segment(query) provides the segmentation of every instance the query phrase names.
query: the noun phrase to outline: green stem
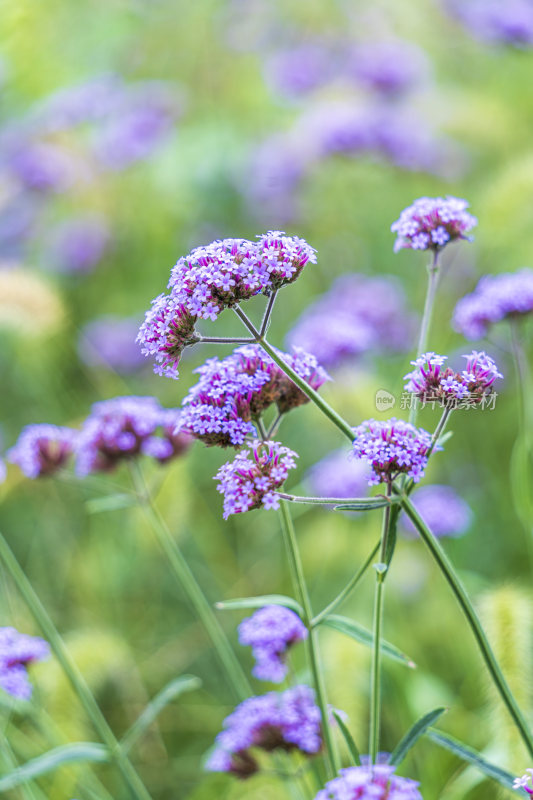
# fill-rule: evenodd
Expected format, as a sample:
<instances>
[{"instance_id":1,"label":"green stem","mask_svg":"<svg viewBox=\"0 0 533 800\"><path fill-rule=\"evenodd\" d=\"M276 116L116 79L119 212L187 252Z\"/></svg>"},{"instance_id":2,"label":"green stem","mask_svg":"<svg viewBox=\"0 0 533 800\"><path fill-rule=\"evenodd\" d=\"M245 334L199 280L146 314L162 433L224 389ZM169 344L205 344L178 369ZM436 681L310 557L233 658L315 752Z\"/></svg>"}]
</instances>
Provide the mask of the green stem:
<instances>
[{"instance_id":1,"label":"green stem","mask_svg":"<svg viewBox=\"0 0 533 800\"><path fill-rule=\"evenodd\" d=\"M133 462L131 471L138 499L143 508L158 542L182 588L205 628L212 642L230 685L237 700L242 701L253 693L246 676L209 602L205 596L159 510L155 504L146 484L138 462Z\"/></svg>"},{"instance_id":2,"label":"green stem","mask_svg":"<svg viewBox=\"0 0 533 800\"><path fill-rule=\"evenodd\" d=\"M438 284L440 271L439 258L439 251L435 250L431 262L427 265L428 277L427 288L424 307L416 353L417 357L426 352L431 322ZM418 404L415 397L409 415L409 422L415 425L418 411Z\"/></svg>"},{"instance_id":3,"label":"green stem","mask_svg":"<svg viewBox=\"0 0 533 800\"><path fill-rule=\"evenodd\" d=\"M369 510L382 508L386 506L400 502L399 499L381 496L362 498L344 498L304 496L300 496L279 492L275 492L280 498L292 503L316 505L335 505L360 504L363 510Z\"/></svg>"},{"instance_id":4,"label":"green stem","mask_svg":"<svg viewBox=\"0 0 533 800\"><path fill-rule=\"evenodd\" d=\"M406 496L402 494L402 506L417 529L421 537L431 553L452 590L464 614L478 645L481 655L497 690L516 726L529 755L533 758L533 736L504 676L489 643L480 621L468 596L466 591L451 562L437 539L430 530L418 513L414 505Z\"/></svg>"},{"instance_id":5,"label":"green stem","mask_svg":"<svg viewBox=\"0 0 533 800\"><path fill-rule=\"evenodd\" d=\"M354 435L352 427L302 378L297 373L261 335L241 309L237 306L235 312L255 338L256 341L262 348L283 371L301 390L336 426L353 443Z\"/></svg>"},{"instance_id":6,"label":"green stem","mask_svg":"<svg viewBox=\"0 0 533 800\"><path fill-rule=\"evenodd\" d=\"M296 594L304 612L303 622L307 626L309 633L307 640L309 658L317 702L321 714L322 730L326 750L328 778L333 778L338 772L337 754L330 724L325 687L319 657L318 630L312 626L312 609L294 529L288 505L283 500L280 504L280 516L282 531L288 557L290 570Z\"/></svg>"},{"instance_id":7,"label":"green stem","mask_svg":"<svg viewBox=\"0 0 533 800\"><path fill-rule=\"evenodd\" d=\"M316 627L346 599L356 586L359 581L363 576L372 563L380 548L380 542L379 540L364 563L338 595L317 615L312 620L312 627Z\"/></svg>"},{"instance_id":8,"label":"green stem","mask_svg":"<svg viewBox=\"0 0 533 800\"><path fill-rule=\"evenodd\" d=\"M34 618L50 645L53 652L71 684L101 740L107 747L111 757L120 771L132 797L138 800L151 800L151 797L128 758L124 755L119 744L82 675L69 653L59 633L4 538L0 533L0 557Z\"/></svg>"},{"instance_id":9,"label":"green stem","mask_svg":"<svg viewBox=\"0 0 533 800\"><path fill-rule=\"evenodd\" d=\"M370 761L373 766L377 763L377 756L379 749L381 708L381 634L383 615L385 580L388 569L386 564L387 552L387 546L390 518L390 505L384 510L382 533L380 541L380 564L376 566L376 578L374 612L373 647L370 694L371 699L369 745ZM387 487L387 495L391 494L391 486L390 481Z\"/></svg>"}]
</instances>

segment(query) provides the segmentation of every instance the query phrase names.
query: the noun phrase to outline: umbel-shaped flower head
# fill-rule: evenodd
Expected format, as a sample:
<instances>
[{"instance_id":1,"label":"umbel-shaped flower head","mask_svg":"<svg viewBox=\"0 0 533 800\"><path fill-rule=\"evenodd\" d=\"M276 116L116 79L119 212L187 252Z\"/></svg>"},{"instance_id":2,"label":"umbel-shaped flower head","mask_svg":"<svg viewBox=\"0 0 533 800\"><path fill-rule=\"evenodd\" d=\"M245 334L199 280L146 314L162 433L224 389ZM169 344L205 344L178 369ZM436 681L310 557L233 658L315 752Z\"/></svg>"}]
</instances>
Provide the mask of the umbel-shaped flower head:
<instances>
[{"instance_id":1,"label":"umbel-shaped flower head","mask_svg":"<svg viewBox=\"0 0 533 800\"><path fill-rule=\"evenodd\" d=\"M427 454L431 445L431 435L426 431L402 420L392 418L386 421L369 420L354 428L353 450L355 457L363 459L372 468L368 481L371 486L383 482L391 483L398 475L403 473L417 482L423 477L428 458ZM436 445L435 450L442 449Z\"/></svg>"},{"instance_id":2,"label":"umbel-shaped flower head","mask_svg":"<svg viewBox=\"0 0 533 800\"><path fill-rule=\"evenodd\" d=\"M206 769L210 771L231 773L241 778L248 778L260 769L253 751L259 749L270 753L276 750L290 751L299 750L304 754L311 755L318 753L322 747L321 716L320 711L315 702L313 690L306 685L299 685L282 692L271 692L265 695L249 698L236 707L233 713L224 720L222 732L217 736L215 748L206 764Z\"/></svg>"},{"instance_id":3,"label":"umbel-shaped flower head","mask_svg":"<svg viewBox=\"0 0 533 800\"><path fill-rule=\"evenodd\" d=\"M490 326L508 317L513 318L518 318L533 311L533 270L526 268L514 273L505 273L498 275L488 275L481 278L473 292L465 296L457 303L453 317L453 327L469 339L479 339L486 335Z\"/></svg>"},{"instance_id":4,"label":"umbel-shaped flower head","mask_svg":"<svg viewBox=\"0 0 533 800\"><path fill-rule=\"evenodd\" d=\"M33 479L40 477L53 475L65 465L73 452L78 436L78 432L72 429L48 424L27 425L22 431L17 442L7 453L7 458L10 462L18 465L26 477Z\"/></svg>"},{"instance_id":5,"label":"umbel-shaped flower head","mask_svg":"<svg viewBox=\"0 0 533 800\"><path fill-rule=\"evenodd\" d=\"M239 642L243 645L248 645L252 647L252 652L256 662L253 673L258 679L279 683L285 679L288 670L286 659L287 652L294 644L307 638L308 631L299 616L293 611L281 605L268 605L258 610L250 617L243 620L239 627Z\"/></svg>"},{"instance_id":6,"label":"umbel-shaped flower head","mask_svg":"<svg viewBox=\"0 0 533 800\"><path fill-rule=\"evenodd\" d=\"M49 656L49 645L43 639L19 633L14 627L1 627L0 632L0 688L15 697L23 699L30 699L32 692L32 687L28 679L26 667L33 662L44 660Z\"/></svg>"},{"instance_id":7,"label":"umbel-shaped flower head","mask_svg":"<svg viewBox=\"0 0 533 800\"><path fill-rule=\"evenodd\" d=\"M194 249L189 255L180 259L172 270L168 286L169 294L160 296L154 300L137 337L144 354L155 358L157 374L178 378L177 364L184 347L199 340L194 328L197 319L215 320L224 309L232 307L260 293L268 294L296 280L307 263L316 263L315 250L302 239L286 236L283 232L271 231L259 237L257 242L240 239L217 240L206 246Z\"/></svg>"},{"instance_id":8,"label":"umbel-shaped flower head","mask_svg":"<svg viewBox=\"0 0 533 800\"><path fill-rule=\"evenodd\" d=\"M279 499L275 491L286 481L289 470L296 467L295 459L298 454L276 442L268 441L264 442L256 440L248 445L249 449L239 452L233 461L225 464L219 469L214 479L220 482L216 489L224 496L224 520L230 515L261 507L268 509L279 509Z\"/></svg>"},{"instance_id":9,"label":"umbel-shaped flower head","mask_svg":"<svg viewBox=\"0 0 533 800\"><path fill-rule=\"evenodd\" d=\"M413 393L420 399L428 402L435 401L444 406L453 408L466 401L469 405L481 404L493 391L493 385L496 379L503 377L492 358L483 352L474 351L463 356L466 360L466 368L459 373L448 367L443 367L447 357L430 352L426 353L410 363L417 368L403 377L408 381L405 385L405 391Z\"/></svg>"},{"instance_id":10,"label":"umbel-shaped flower head","mask_svg":"<svg viewBox=\"0 0 533 800\"><path fill-rule=\"evenodd\" d=\"M449 196L445 198L431 198L423 197L416 200L413 204L402 211L399 219L392 224L391 231L398 235L394 248L395 253L404 248L438 251L451 242L458 239L470 239L465 235L477 225L477 219L467 211L468 203L464 200Z\"/></svg>"},{"instance_id":11,"label":"umbel-shaped flower head","mask_svg":"<svg viewBox=\"0 0 533 800\"><path fill-rule=\"evenodd\" d=\"M235 350L232 354L221 360L213 358L195 371L201 375L198 383L192 387L184 401L179 429L201 440L209 446L215 445L223 447L242 445L247 435L256 436L256 431L252 421L263 413L270 405L275 404L279 413L285 413L291 409L308 402L308 398L258 345L246 345ZM319 366L315 357L296 347L292 355L279 353L295 371L314 389L318 389L330 376Z\"/></svg>"},{"instance_id":12,"label":"umbel-shaped flower head","mask_svg":"<svg viewBox=\"0 0 533 800\"><path fill-rule=\"evenodd\" d=\"M357 766L340 770L340 776L328 782L325 787L316 795L315 800L424 800L419 790L419 783L410 779L394 776L394 767L378 764L374 766Z\"/></svg>"}]
</instances>

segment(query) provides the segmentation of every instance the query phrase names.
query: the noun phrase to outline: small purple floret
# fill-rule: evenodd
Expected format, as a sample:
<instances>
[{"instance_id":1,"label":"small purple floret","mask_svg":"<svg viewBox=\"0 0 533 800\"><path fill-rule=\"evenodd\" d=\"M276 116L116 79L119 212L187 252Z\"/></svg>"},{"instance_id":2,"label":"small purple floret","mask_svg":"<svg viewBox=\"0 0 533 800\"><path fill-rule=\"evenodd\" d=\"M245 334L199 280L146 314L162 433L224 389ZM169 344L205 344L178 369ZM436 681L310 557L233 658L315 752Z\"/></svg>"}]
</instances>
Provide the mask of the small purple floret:
<instances>
[{"instance_id":1,"label":"small purple floret","mask_svg":"<svg viewBox=\"0 0 533 800\"><path fill-rule=\"evenodd\" d=\"M297 614L291 610L281 605L270 605L262 608L241 623L239 627L239 642L243 645L248 645L252 647L252 652L256 662L253 673L258 679L279 683L286 677L288 668L286 662L287 651L295 644L307 638L308 634L307 629Z\"/></svg>"},{"instance_id":2,"label":"small purple floret","mask_svg":"<svg viewBox=\"0 0 533 800\"><path fill-rule=\"evenodd\" d=\"M20 633L11 627L1 627L0 632L0 688L15 697L26 700L30 698L32 693L32 687L28 679L26 667L33 662L41 661L47 658L49 654L49 646L47 642L39 637L35 637Z\"/></svg>"},{"instance_id":3,"label":"small purple floret","mask_svg":"<svg viewBox=\"0 0 533 800\"><path fill-rule=\"evenodd\" d=\"M458 239L471 239L465 235L477 225L477 219L467 212L468 203L464 200L449 196L445 198L431 198L423 197L416 200L413 205L403 210L398 220L392 224L391 231L397 233L397 239L394 246L395 253L404 248L439 251L447 244Z\"/></svg>"}]
</instances>

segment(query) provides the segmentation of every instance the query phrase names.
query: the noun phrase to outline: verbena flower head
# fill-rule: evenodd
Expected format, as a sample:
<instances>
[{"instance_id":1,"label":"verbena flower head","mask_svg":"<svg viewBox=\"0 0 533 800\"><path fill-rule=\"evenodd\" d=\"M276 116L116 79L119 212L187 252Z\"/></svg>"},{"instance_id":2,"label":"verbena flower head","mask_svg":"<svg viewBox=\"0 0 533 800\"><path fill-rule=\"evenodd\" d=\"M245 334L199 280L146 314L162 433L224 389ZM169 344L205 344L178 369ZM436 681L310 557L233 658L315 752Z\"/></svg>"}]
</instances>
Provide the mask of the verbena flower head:
<instances>
[{"instance_id":1,"label":"verbena flower head","mask_svg":"<svg viewBox=\"0 0 533 800\"><path fill-rule=\"evenodd\" d=\"M252 647L252 653L256 661L252 674L259 679L279 683L286 677L287 672L286 655L291 646L307 638L309 632L298 615L290 609L280 605L268 605L258 610L250 617L243 620L239 626L239 642L243 645L248 645Z\"/></svg>"},{"instance_id":2,"label":"verbena flower head","mask_svg":"<svg viewBox=\"0 0 533 800\"><path fill-rule=\"evenodd\" d=\"M49 654L49 646L46 641L38 637L34 637L20 633L11 627L1 627L0 632L0 688L15 697L23 699L30 699L32 692L32 687L28 679L26 667L33 662L46 659Z\"/></svg>"},{"instance_id":3,"label":"verbena flower head","mask_svg":"<svg viewBox=\"0 0 533 800\"><path fill-rule=\"evenodd\" d=\"M409 42L400 40L385 40L359 45L348 60L348 71L362 84L386 96L397 96L408 91L426 77L428 70L427 58L421 50Z\"/></svg>"},{"instance_id":4,"label":"verbena flower head","mask_svg":"<svg viewBox=\"0 0 533 800\"><path fill-rule=\"evenodd\" d=\"M419 488L412 496L412 501L418 511L428 525L434 535L438 537L458 537L465 533L469 526L472 518L472 511L470 507L457 493L452 487L443 485L430 485ZM403 514L401 521L404 528L409 534L416 534L416 530L412 522L407 516Z\"/></svg>"},{"instance_id":5,"label":"verbena flower head","mask_svg":"<svg viewBox=\"0 0 533 800\"><path fill-rule=\"evenodd\" d=\"M495 379L503 377L492 359L483 352L474 351L470 354L463 356L467 361L466 368L459 373L450 368L443 366L448 357L429 352L410 362L417 368L403 377L408 381L405 385L405 391L413 393L421 400L431 402L435 401L444 406L455 407L464 402L471 404L479 404L493 392L493 386Z\"/></svg>"},{"instance_id":6,"label":"verbena flower head","mask_svg":"<svg viewBox=\"0 0 533 800\"><path fill-rule=\"evenodd\" d=\"M146 362L135 340L138 330L138 320L109 315L92 320L84 326L78 342L78 352L84 363L91 367L102 367L116 371L121 374L127 374L138 371Z\"/></svg>"},{"instance_id":7,"label":"verbena flower head","mask_svg":"<svg viewBox=\"0 0 533 800\"><path fill-rule=\"evenodd\" d=\"M77 442L78 432L72 429L48 424L27 425L22 431L17 442L7 453L7 460L17 465L27 477L32 479L40 477L52 475L64 466L73 452Z\"/></svg>"},{"instance_id":8,"label":"verbena flower head","mask_svg":"<svg viewBox=\"0 0 533 800\"><path fill-rule=\"evenodd\" d=\"M517 789L522 788L530 795L533 796L533 769L530 768L526 770L526 773L521 777L517 777L514 781L513 788Z\"/></svg>"},{"instance_id":9,"label":"verbena flower head","mask_svg":"<svg viewBox=\"0 0 533 800\"><path fill-rule=\"evenodd\" d=\"M364 462L356 460L350 457L350 453L342 448L329 454L311 467L306 474L306 481L310 488L310 494L318 496L326 497L353 498L363 496L367 493L367 469Z\"/></svg>"},{"instance_id":10,"label":"verbena flower head","mask_svg":"<svg viewBox=\"0 0 533 800\"><path fill-rule=\"evenodd\" d=\"M453 325L455 329L470 339L477 339L485 336L490 326L507 317L518 317L533 312L533 270L526 268L513 273L505 273L498 275L488 275L481 278L473 292L465 296L457 303L453 317Z\"/></svg>"},{"instance_id":11,"label":"verbena flower head","mask_svg":"<svg viewBox=\"0 0 533 800\"><path fill-rule=\"evenodd\" d=\"M423 476L427 461L427 455L431 442L431 435L426 431L402 420L392 418L386 421L369 420L354 428L354 437L353 448L355 457L362 459L371 466L371 473L368 482L370 486L384 482L390 483L400 474L405 474L417 483ZM437 445L434 450L442 449Z\"/></svg>"},{"instance_id":12,"label":"verbena flower head","mask_svg":"<svg viewBox=\"0 0 533 800\"><path fill-rule=\"evenodd\" d=\"M262 507L268 509L279 509L279 499L275 490L281 487L288 475L289 470L296 467L295 459L298 454L276 442L262 442L257 440L247 446L250 449L239 452L233 461L225 464L219 469L214 479L220 482L216 489L224 495L223 516L226 520L230 515Z\"/></svg>"},{"instance_id":13,"label":"verbena flower head","mask_svg":"<svg viewBox=\"0 0 533 800\"><path fill-rule=\"evenodd\" d=\"M315 800L422 800L422 796L419 790L419 783L410 779L394 776L394 766L378 765L372 766L356 766L340 770L340 776L328 782L325 787L316 795Z\"/></svg>"},{"instance_id":14,"label":"verbena flower head","mask_svg":"<svg viewBox=\"0 0 533 800\"><path fill-rule=\"evenodd\" d=\"M298 406L308 402L308 398L258 345L246 345L236 349L232 354L221 360L213 357L195 371L200 374L200 380L191 389L183 402L183 410L180 428L210 445L239 447L248 435L256 436L256 432L252 421L274 403L279 413L285 413ZM297 347L291 355L279 353L296 372L314 389L318 389L330 376L319 366L315 357Z\"/></svg>"},{"instance_id":15,"label":"verbena flower head","mask_svg":"<svg viewBox=\"0 0 533 800\"><path fill-rule=\"evenodd\" d=\"M144 354L155 357L157 373L177 378L177 365L183 348L197 340L193 329L197 319L215 320L222 311L260 293L266 294L294 281L308 262L316 263L315 250L302 239L286 236L283 232L271 231L259 237L258 243L242 239L227 239L215 241L208 245L194 249L189 255L180 259L172 270L168 286L170 293L155 299L139 332L138 339Z\"/></svg>"},{"instance_id":16,"label":"verbena flower head","mask_svg":"<svg viewBox=\"0 0 533 800\"><path fill-rule=\"evenodd\" d=\"M180 412L175 409L163 409L154 397L127 397L118 397L94 404L91 413L82 426L76 450L76 471L80 477L96 472L113 470L121 461L143 454L148 455L163 463L182 453L190 445L190 436L175 433L180 417Z\"/></svg>"},{"instance_id":17,"label":"verbena flower head","mask_svg":"<svg viewBox=\"0 0 533 800\"><path fill-rule=\"evenodd\" d=\"M402 211L399 219L392 224L391 231L397 233L397 239L394 246L394 251L398 252L401 248L407 248L419 250L440 250L447 244L458 239L471 239L465 235L477 225L477 219L466 211L468 203L464 200L449 196L445 198L431 198L423 197L418 199L410 206Z\"/></svg>"},{"instance_id":18,"label":"verbena flower head","mask_svg":"<svg viewBox=\"0 0 533 800\"><path fill-rule=\"evenodd\" d=\"M318 753L322 748L321 719L320 711L315 702L313 690L305 685L299 685L282 692L271 692L265 695L252 697L242 702L224 722L222 732L217 736L215 748L205 766L208 771L229 772L245 779L259 770L259 766L253 754L254 747L270 753L276 750L291 751L298 749L305 754L312 755Z\"/></svg>"}]
</instances>

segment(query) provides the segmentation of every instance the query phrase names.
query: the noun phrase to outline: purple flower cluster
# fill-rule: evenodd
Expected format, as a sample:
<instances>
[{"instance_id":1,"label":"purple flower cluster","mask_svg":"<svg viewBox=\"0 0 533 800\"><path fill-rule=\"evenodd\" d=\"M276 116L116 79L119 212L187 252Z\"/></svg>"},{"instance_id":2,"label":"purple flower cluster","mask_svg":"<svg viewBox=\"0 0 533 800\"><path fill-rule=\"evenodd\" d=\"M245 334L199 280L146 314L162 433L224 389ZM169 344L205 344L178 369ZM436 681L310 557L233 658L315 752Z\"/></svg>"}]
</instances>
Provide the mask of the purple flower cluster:
<instances>
[{"instance_id":1,"label":"purple flower cluster","mask_svg":"<svg viewBox=\"0 0 533 800\"><path fill-rule=\"evenodd\" d=\"M505 4L498 0L445 0L444 4L447 9L468 28L475 37L485 41L506 44L520 48L532 47L533 43L533 2L529 0L506 0Z\"/></svg>"},{"instance_id":2,"label":"purple flower cluster","mask_svg":"<svg viewBox=\"0 0 533 800\"><path fill-rule=\"evenodd\" d=\"M522 788L531 796L533 796L533 769L530 768L526 770L526 773L521 777L517 777L514 781L513 788L518 789Z\"/></svg>"},{"instance_id":3,"label":"purple flower cluster","mask_svg":"<svg viewBox=\"0 0 533 800\"><path fill-rule=\"evenodd\" d=\"M311 352L327 367L335 367L347 360L368 351L377 351L389 349L396 351L406 350L412 345L414 318L407 308L404 292L398 282L392 277L371 277L360 274L352 274L339 277L327 292L308 308L296 323L288 337L289 344L304 347Z\"/></svg>"},{"instance_id":4,"label":"purple flower cluster","mask_svg":"<svg viewBox=\"0 0 533 800\"><path fill-rule=\"evenodd\" d=\"M397 40L383 41L361 44L355 48L348 60L347 70L354 78L365 86L387 97L396 96L403 94L411 89L425 77L428 71L427 59L422 50L407 41Z\"/></svg>"},{"instance_id":5,"label":"purple flower cluster","mask_svg":"<svg viewBox=\"0 0 533 800\"><path fill-rule=\"evenodd\" d=\"M312 495L324 497L354 498L364 496L367 492L367 470L365 464L350 457L351 454L342 449L329 454L311 467L306 474L306 479Z\"/></svg>"},{"instance_id":6,"label":"purple flower cluster","mask_svg":"<svg viewBox=\"0 0 533 800\"><path fill-rule=\"evenodd\" d=\"M431 198L423 197L418 199L410 206L403 210L398 220L392 224L391 231L397 234L394 250L396 252L403 248L438 251L451 242L458 239L471 239L465 235L477 225L477 220L467 211L468 203L464 200L449 196L445 198Z\"/></svg>"},{"instance_id":7,"label":"purple flower cluster","mask_svg":"<svg viewBox=\"0 0 533 800\"><path fill-rule=\"evenodd\" d=\"M308 631L298 615L288 608L278 605L269 605L260 609L251 616L242 621L239 627L239 644L251 646L253 655L256 661L253 673L258 679L279 683L286 677L287 671L286 656L288 649L298 642L307 639Z\"/></svg>"},{"instance_id":8,"label":"purple flower cluster","mask_svg":"<svg viewBox=\"0 0 533 800\"><path fill-rule=\"evenodd\" d=\"M54 232L51 245L50 260L50 267L64 272L81 273L86 273L92 270L103 258L109 245L111 238L109 227L105 220L101 217L96 215L86 215L69 219L57 227Z\"/></svg>"},{"instance_id":9,"label":"purple flower cluster","mask_svg":"<svg viewBox=\"0 0 533 800\"><path fill-rule=\"evenodd\" d=\"M296 467L295 459L298 454L276 442L267 442L255 441L248 445L249 451L240 451L233 461L225 464L219 469L214 479L220 482L216 490L224 495L223 516L226 520L230 515L262 507L266 509L279 509L279 499L275 491L284 483L290 470Z\"/></svg>"},{"instance_id":10,"label":"purple flower cluster","mask_svg":"<svg viewBox=\"0 0 533 800\"><path fill-rule=\"evenodd\" d=\"M268 294L296 280L307 262L316 263L315 251L304 240L276 231L271 231L258 237L258 243L242 239L217 240L206 246L196 248L187 256L180 259L172 270L168 286L170 295L161 295L155 299L139 332L138 339L144 354L156 358L156 373L178 378L177 365L183 348L197 340L193 329L197 319L216 319L223 310L260 293Z\"/></svg>"},{"instance_id":11,"label":"purple flower cluster","mask_svg":"<svg viewBox=\"0 0 533 800\"><path fill-rule=\"evenodd\" d=\"M20 633L11 627L1 627L0 632L0 688L15 697L23 699L30 699L32 692L32 687L28 679L26 667L33 662L46 659L49 654L49 645L43 639Z\"/></svg>"},{"instance_id":12,"label":"purple flower cluster","mask_svg":"<svg viewBox=\"0 0 533 800\"><path fill-rule=\"evenodd\" d=\"M465 533L472 519L472 512L470 507L457 493L452 487L441 485L429 485L419 488L412 496L414 505L435 536L440 537L458 537ZM401 520L405 531L414 535L416 530L412 522L406 515L402 515Z\"/></svg>"},{"instance_id":13,"label":"purple flower cluster","mask_svg":"<svg viewBox=\"0 0 533 800\"><path fill-rule=\"evenodd\" d=\"M418 788L419 783L410 779L394 776L394 766L382 765L378 764L374 766L361 766L351 767L340 770L340 776L328 782L325 787L316 795L315 800L422 800L422 796Z\"/></svg>"},{"instance_id":14,"label":"purple flower cluster","mask_svg":"<svg viewBox=\"0 0 533 800\"><path fill-rule=\"evenodd\" d=\"M243 444L247 435L257 435L252 421L258 417L272 404L276 404L279 413L284 413L307 402L308 398L258 345L246 345L236 349L232 354L221 360L213 358L196 370L200 375L200 380L190 390L183 402L183 410L180 425L181 429L210 445L238 447ZM315 357L296 347L292 355L279 353L295 371L314 389L318 389L330 376L319 366Z\"/></svg>"},{"instance_id":15,"label":"purple flower cluster","mask_svg":"<svg viewBox=\"0 0 533 800\"><path fill-rule=\"evenodd\" d=\"M526 268L513 273L505 273L497 275L487 275L481 278L473 292L465 296L457 303L453 317L454 328L470 339L477 339L485 336L491 324L495 323L507 317L518 317L533 312L533 270Z\"/></svg>"},{"instance_id":16,"label":"purple flower cluster","mask_svg":"<svg viewBox=\"0 0 533 800\"><path fill-rule=\"evenodd\" d=\"M104 367L115 371L121 374L128 374L139 370L146 362L135 341L139 325L137 319L125 318L110 315L94 319L85 325L78 341L78 352L83 362L91 367Z\"/></svg>"},{"instance_id":17,"label":"purple flower cluster","mask_svg":"<svg viewBox=\"0 0 533 800\"><path fill-rule=\"evenodd\" d=\"M28 478L34 479L39 477L52 475L64 466L76 448L79 434L74 429L47 424L27 425L21 432L17 442L7 453L7 460L17 465Z\"/></svg>"},{"instance_id":18,"label":"purple flower cluster","mask_svg":"<svg viewBox=\"0 0 533 800\"><path fill-rule=\"evenodd\" d=\"M471 405L480 403L493 392L493 386L495 379L503 377L492 358L482 352L473 351L472 353L463 356L467 361L465 369L459 374L449 367L443 368L447 356L438 355L432 352L425 353L411 363L417 368L403 377L408 381L405 385L405 391L413 393L420 399L427 402L437 402L444 406L455 407L463 401Z\"/></svg>"},{"instance_id":19,"label":"purple flower cluster","mask_svg":"<svg viewBox=\"0 0 533 800\"><path fill-rule=\"evenodd\" d=\"M252 697L243 702L225 719L222 732L217 736L215 748L206 764L207 771L229 772L241 778L248 778L260 769L253 752L254 747L269 753L276 750L291 751L297 749L308 755L316 754L321 750L322 744L320 711L315 702L313 690L305 685L299 685L282 692L271 692L265 695Z\"/></svg>"},{"instance_id":20,"label":"purple flower cluster","mask_svg":"<svg viewBox=\"0 0 533 800\"><path fill-rule=\"evenodd\" d=\"M175 430L179 423L180 411L173 409L163 409L154 397L116 397L110 400L99 402L93 405L91 413L84 423L80 432L76 450L76 471L78 475L84 476L94 472L109 471L115 468L121 461L143 454L150 456L163 463L180 454L186 449L192 439L185 433L176 434ZM157 429L161 428L161 436L156 435Z\"/></svg>"},{"instance_id":21,"label":"purple flower cluster","mask_svg":"<svg viewBox=\"0 0 533 800\"><path fill-rule=\"evenodd\" d=\"M353 448L355 457L363 459L373 469L367 483L374 485L384 482L391 483L398 475L403 473L417 482L423 477L427 461L427 454L431 444L431 435L426 431L402 420L392 418L386 421L369 420L354 428L354 437ZM435 450L441 449L438 445Z\"/></svg>"}]
</instances>

